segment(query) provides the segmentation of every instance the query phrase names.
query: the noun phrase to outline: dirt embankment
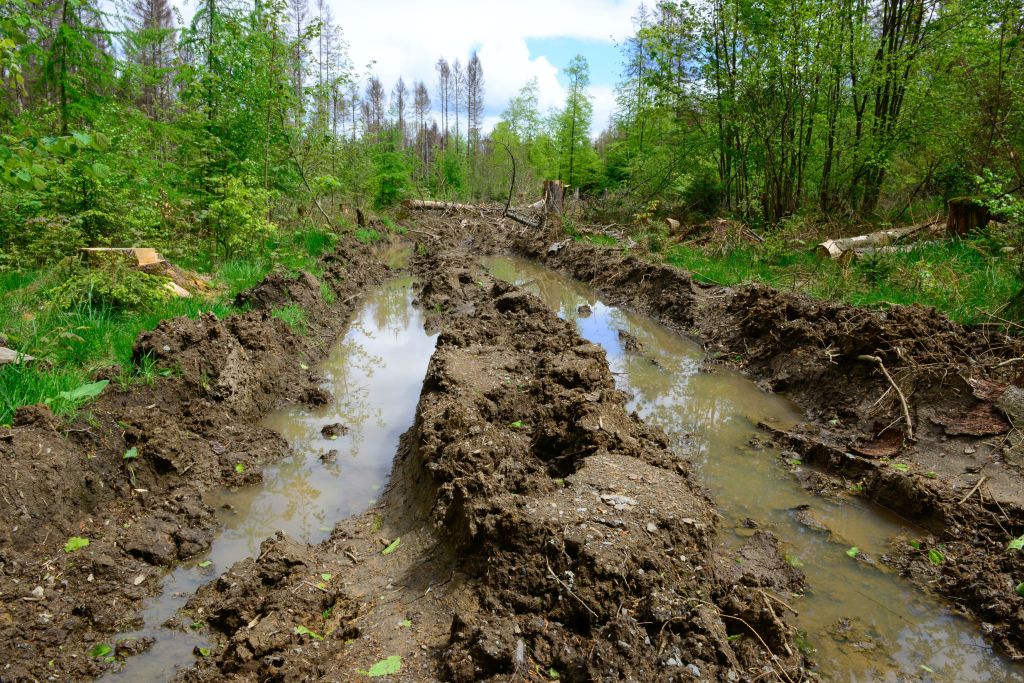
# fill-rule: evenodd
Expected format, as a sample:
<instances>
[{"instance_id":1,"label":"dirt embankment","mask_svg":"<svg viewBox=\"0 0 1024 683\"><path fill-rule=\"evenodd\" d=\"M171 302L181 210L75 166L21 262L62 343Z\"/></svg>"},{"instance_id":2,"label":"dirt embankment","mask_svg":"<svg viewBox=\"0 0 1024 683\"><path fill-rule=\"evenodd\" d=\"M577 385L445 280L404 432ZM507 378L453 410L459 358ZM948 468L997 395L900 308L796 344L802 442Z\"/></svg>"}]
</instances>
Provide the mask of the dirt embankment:
<instances>
[{"instance_id":1,"label":"dirt embankment","mask_svg":"<svg viewBox=\"0 0 1024 683\"><path fill-rule=\"evenodd\" d=\"M804 408L808 422L800 429L773 437L820 470L799 472L807 488L829 495L864 495L922 527L919 538L896 544L885 560L982 621L982 627L1011 658L1024 657L1024 599L1013 590L1024 577L1024 553L1006 550L1009 540L1024 534L1024 452L1011 433L1011 419L1020 409L1015 398L1024 379L1018 359L1024 355L1024 341L1001 334L963 327L928 308L898 306L878 311L825 302L759 285L720 287L696 283L688 273L610 249L569 240L538 237L512 227L509 248L599 289L609 302L645 312L705 343L710 361L736 365L771 390L783 392ZM915 439L909 440L901 401L879 364L866 356L878 357L905 396Z\"/></svg>"},{"instance_id":2,"label":"dirt embankment","mask_svg":"<svg viewBox=\"0 0 1024 683\"><path fill-rule=\"evenodd\" d=\"M301 548L284 539L268 542L259 559L243 561L199 592L188 607L207 622L224 645L181 680L296 680L313 677L348 681L389 657L401 658L401 680L526 680L537 675L575 681L751 680L786 675L799 679L802 662L791 633L764 589L800 590L802 579L797 571L758 573L759 564L785 565L770 534L752 540L751 561L724 576L713 561L716 516L706 495L689 479L686 466L667 449L665 436L627 413L600 347L589 344L534 297L465 266L465 253L419 257L420 303L440 335L425 379L414 426L404 435L388 489L378 507L338 525L331 539L314 548Z\"/></svg>"},{"instance_id":3,"label":"dirt embankment","mask_svg":"<svg viewBox=\"0 0 1024 683\"><path fill-rule=\"evenodd\" d=\"M294 279L275 274L238 300L250 309L222 320L210 313L195 319L174 318L139 336L135 357L152 356L159 367L173 370L174 377L120 389L113 383L70 424L53 416L43 405L19 409L12 428L0 430L0 514L7 522L0 531L0 638L6 645L1 680L80 680L100 674L104 666L86 653L95 645L140 625L138 614L142 599L158 589L163 569L208 549L215 520L201 494L211 487L259 480L262 465L284 455L288 445L272 431L257 426L258 418L282 401L315 402L323 400L318 378L302 367L318 360L339 332L365 285L381 280L386 269L353 240L325 258L323 283L306 273ZM307 330L294 331L270 313L274 307L296 302L307 312ZM72 537L88 539L89 546L66 553L65 544ZM125 652L142 645L127 643L118 647Z\"/></svg>"}]
</instances>

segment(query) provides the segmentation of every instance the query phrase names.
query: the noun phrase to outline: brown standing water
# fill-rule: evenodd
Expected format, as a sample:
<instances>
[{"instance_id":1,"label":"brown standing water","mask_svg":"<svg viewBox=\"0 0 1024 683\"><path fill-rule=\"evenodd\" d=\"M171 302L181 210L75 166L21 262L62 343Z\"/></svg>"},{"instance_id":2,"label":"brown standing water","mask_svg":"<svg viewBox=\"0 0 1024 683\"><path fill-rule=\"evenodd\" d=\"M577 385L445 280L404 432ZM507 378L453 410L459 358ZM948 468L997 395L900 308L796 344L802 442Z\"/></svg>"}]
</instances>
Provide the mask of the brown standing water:
<instances>
[{"instance_id":1,"label":"brown standing water","mask_svg":"<svg viewBox=\"0 0 1024 683\"><path fill-rule=\"evenodd\" d=\"M634 396L629 407L673 437L680 455L692 461L699 477L711 492L723 520L725 550L736 551L751 532L742 521L749 517L780 537L788 559L805 571L809 588L802 597L784 597L800 613L796 620L821 674L830 680L854 683L880 681L1024 681L1024 668L996 654L978 633L977 625L951 613L937 598L926 595L876 561L896 537L907 543L923 534L919 529L856 497L841 501L819 498L803 490L775 449L756 447L757 423L762 421L787 427L801 420L797 408L781 396L767 394L737 373L723 370L702 373L703 348L646 317L602 304L596 292L551 270L522 259L494 258L485 261L493 276L525 286L565 319L574 321L583 337L604 347L619 386ZM639 341L639 350L627 350L621 330ZM854 545L861 551L855 559L847 554ZM578 312L583 305L590 307L590 314Z\"/></svg>"},{"instance_id":2,"label":"brown standing water","mask_svg":"<svg viewBox=\"0 0 1024 683\"><path fill-rule=\"evenodd\" d=\"M336 520L360 513L373 504L389 475L400 436L413 422L421 385L437 337L425 333L420 312L413 306L412 278L397 279L372 290L345 337L333 347L319 370L334 401L316 410L290 406L266 417L265 424L281 433L291 446L293 454L264 471L261 485L222 492L206 500L217 511L222 527L208 554L172 571L163 579L163 592L144 607L144 628L121 638L150 637L156 641L148 651L128 659L123 668L104 677L109 680L134 681L170 680L178 667L186 665L209 644L198 635L162 628L201 586L220 575L235 562L258 555L260 544L279 530L296 539L313 544L328 538ZM340 425L334 438L321 433L328 425Z\"/></svg>"}]
</instances>

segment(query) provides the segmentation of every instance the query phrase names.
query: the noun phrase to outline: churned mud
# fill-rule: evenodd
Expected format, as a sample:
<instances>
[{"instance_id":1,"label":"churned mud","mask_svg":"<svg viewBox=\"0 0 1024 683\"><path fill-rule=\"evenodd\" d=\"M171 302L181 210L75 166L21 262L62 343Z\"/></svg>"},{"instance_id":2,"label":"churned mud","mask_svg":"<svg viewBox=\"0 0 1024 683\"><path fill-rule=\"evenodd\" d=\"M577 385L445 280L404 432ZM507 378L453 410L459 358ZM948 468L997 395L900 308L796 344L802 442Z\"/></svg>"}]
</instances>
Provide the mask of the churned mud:
<instances>
[{"instance_id":1,"label":"churned mud","mask_svg":"<svg viewBox=\"0 0 1024 683\"><path fill-rule=\"evenodd\" d=\"M112 657L132 654L151 645L147 638L114 643L113 637L142 625L139 611L144 598L159 592L164 569L207 551L217 522L202 495L213 487L259 481L262 467L287 453L287 443L273 431L258 425L258 418L282 401L315 404L325 401L319 379L307 369L337 335L363 288L382 279L386 269L353 240L324 259L324 280L305 274L292 279L276 274L238 300L248 311L220 320L210 313L195 319L171 319L138 337L136 357L150 356L174 377L120 390L114 382L70 424L53 416L44 406L25 407L16 414L13 428L0 432L0 510L5 523L0 531L0 637L7 647L0 673L2 680L79 680L101 674ZM271 314L274 307L297 302L307 313L307 329L294 331ZM88 540L88 546L67 552L64 545L73 537Z\"/></svg>"},{"instance_id":2,"label":"churned mud","mask_svg":"<svg viewBox=\"0 0 1024 683\"><path fill-rule=\"evenodd\" d=\"M767 577L719 571L713 557L717 518L705 493L690 480L687 465L667 449L667 437L626 412L624 394L616 389L602 349L581 339L572 325L558 319L540 300L465 264L463 253L422 256L415 266L421 281L419 304L429 313L428 326L440 332L411 429L404 435L381 506L338 525L330 539L310 549L281 538L267 542L259 558L242 562L197 594L188 609L204 618L223 644L182 680L326 678L351 681L389 657L401 662L400 679L461 681L550 679L579 680L750 680L764 676L801 678L802 661L792 630L765 596L765 589L798 590L802 579L797 569ZM751 556L784 565L769 534Z\"/></svg>"},{"instance_id":3,"label":"churned mud","mask_svg":"<svg viewBox=\"0 0 1024 683\"><path fill-rule=\"evenodd\" d=\"M113 385L70 424L39 405L19 410L14 427L0 433L0 505L8 522L0 532L0 631L8 648L0 680L78 680L119 674L122 680L355 680L388 672L393 680L799 681L821 673L844 680L1020 680L1024 625L1024 559L1007 544L1024 533L1019 436L1011 428L1020 411L1024 343L997 333L963 328L924 308L896 307L883 313L817 301L760 286L714 287L628 254L533 231L483 213L416 217L416 258L347 241L324 260L324 278L274 276L239 298L240 313L226 319L170 320L138 338L136 356L152 358L173 377L120 389ZM591 294L521 265L479 260L480 254L514 252L592 287ZM305 326L293 330L271 312L292 303L306 310ZM411 271L416 283L378 286L392 277L386 264ZM89 545L65 552L70 538L88 539ZM950 607L977 621L952 618Z\"/></svg>"}]
</instances>

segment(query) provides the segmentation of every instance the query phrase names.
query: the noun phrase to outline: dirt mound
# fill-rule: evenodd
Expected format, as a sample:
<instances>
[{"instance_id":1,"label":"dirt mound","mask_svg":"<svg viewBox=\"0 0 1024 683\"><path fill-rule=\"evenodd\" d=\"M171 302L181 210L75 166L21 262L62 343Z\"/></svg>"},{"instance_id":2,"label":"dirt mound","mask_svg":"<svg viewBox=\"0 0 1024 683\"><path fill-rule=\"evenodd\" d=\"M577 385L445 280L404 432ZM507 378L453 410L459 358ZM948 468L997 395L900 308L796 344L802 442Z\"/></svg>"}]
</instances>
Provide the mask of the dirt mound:
<instances>
[{"instance_id":1,"label":"dirt mound","mask_svg":"<svg viewBox=\"0 0 1024 683\"><path fill-rule=\"evenodd\" d=\"M510 239L512 249L596 287L611 302L654 314L664 323L701 339L709 350L709 363L740 357L739 367L767 388L783 392L805 408L809 423L789 434L775 434L781 444L800 453L804 460L835 476L808 477L806 485L825 495L846 495L852 489L922 525L949 551L952 560L935 567L926 553L894 548L893 563L930 590L938 590L985 623L984 628L1012 658L1024 653L1024 610L1013 588L1021 575L1019 553L1005 553L1006 542L1024 532L1024 497L1019 440L1011 434L989 442L986 437L1008 434L1014 403L1003 398L1022 379L1012 360L1024 356L1024 341L986 330L964 328L928 307L896 305L882 312L822 301L760 285L724 287L696 284L685 272L597 246L565 240L558 241L517 231ZM906 421L892 382L897 382L906 398L916 440L905 439ZM869 356L879 357L892 379L887 377Z\"/></svg>"},{"instance_id":2,"label":"dirt mound","mask_svg":"<svg viewBox=\"0 0 1024 683\"><path fill-rule=\"evenodd\" d=\"M8 581L0 611L0 638L11 645L3 680L47 678L80 679L97 675L106 665L86 654L92 647L136 626L141 600L158 588L163 569L207 549L216 521L200 496L208 487L258 481L261 465L285 455L288 446L276 433L255 425L261 416L280 402L304 400L317 393L319 380L299 364L314 362L337 335L363 286L381 279L385 270L353 239L324 259L325 281L339 303L327 304L316 278L272 276L245 300L255 309L221 320L212 315L163 321L154 331L141 334L136 346L136 360L147 354L175 374L150 386L142 384L120 389L113 383L70 424L38 405L19 410L14 427L0 433L0 512L9 522L0 533L0 567ZM300 303L309 319L306 334L295 333L265 310L277 302ZM89 540L86 547L64 549L71 537Z\"/></svg>"},{"instance_id":3,"label":"dirt mound","mask_svg":"<svg viewBox=\"0 0 1024 683\"><path fill-rule=\"evenodd\" d=\"M466 266L462 254L421 257L415 267L423 279L418 298L440 336L425 379L414 427L404 436L383 506L339 525L332 538L293 562L269 567L272 555L237 565L219 581L202 589L189 607L204 614L227 645L186 679L208 681L238 670L262 679L275 675L271 663L288 659L288 679L315 675L339 680L388 657L401 658L403 680L504 680L538 671L567 680L678 680L681 675L740 681L781 669L798 678L802 662L790 630L760 595L766 584L753 570L742 582L719 570L713 556L715 518L706 495L689 480L685 464L667 450L665 436L625 412L625 396L616 390L602 350L580 338L572 325L558 319L537 299ZM250 645L261 622L273 623L278 639L272 648ZM324 567L332 567L330 585L322 594L305 584ZM768 541L753 562L784 563ZM315 642L295 630L299 619L320 636ZM753 630L779 658L754 643ZM741 643L730 634L751 634Z\"/></svg>"}]
</instances>

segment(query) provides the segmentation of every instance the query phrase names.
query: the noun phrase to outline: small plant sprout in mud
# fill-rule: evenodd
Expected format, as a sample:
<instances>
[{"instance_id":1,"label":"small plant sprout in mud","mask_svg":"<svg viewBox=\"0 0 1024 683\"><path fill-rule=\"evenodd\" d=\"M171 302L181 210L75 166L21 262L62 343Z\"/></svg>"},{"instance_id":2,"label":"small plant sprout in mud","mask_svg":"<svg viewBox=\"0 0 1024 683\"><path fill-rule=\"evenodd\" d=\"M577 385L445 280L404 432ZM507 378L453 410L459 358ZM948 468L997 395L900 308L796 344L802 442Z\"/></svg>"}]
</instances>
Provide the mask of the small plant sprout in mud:
<instances>
[{"instance_id":1,"label":"small plant sprout in mud","mask_svg":"<svg viewBox=\"0 0 1024 683\"><path fill-rule=\"evenodd\" d=\"M382 551L381 555L388 555L393 553L397 550L399 546L401 541L400 537L397 538L389 544Z\"/></svg>"},{"instance_id":2,"label":"small plant sprout in mud","mask_svg":"<svg viewBox=\"0 0 1024 683\"><path fill-rule=\"evenodd\" d=\"M241 474L245 472L245 465L241 463L236 463L234 467L234 471L239 474Z\"/></svg>"},{"instance_id":3,"label":"small plant sprout in mud","mask_svg":"<svg viewBox=\"0 0 1024 683\"><path fill-rule=\"evenodd\" d=\"M137 447L132 447L126 451L123 455L123 460L133 460L138 458L138 451Z\"/></svg>"},{"instance_id":4,"label":"small plant sprout in mud","mask_svg":"<svg viewBox=\"0 0 1024 683\"><path fill-rule=\"evenodd\" d=\"M412 621L409 619L405 619L401 621L400 621L398 625L403 628L410 628L412 625Z\"/></svg>"},{"instance_id":5,"label":"small plant sprout in mud","mask_svg":"<svg viewBox=\"0 0 1024 683\"><path fill-rule=\"evenodd\" d=\"M853 546L846 551L846 555L852 558L856 558L860 554L860 550L857 546Z\"/></svg>"},{"instance_id":6,"label":"small plant sprout in mud","mask_svg":"<svg viewBox=\"0 0 1024 683\"><path fill-rule=\"evenodd\" d=\"M86 547L90 544L89 539L77 536L73 536L64 544L64 549L66 553L71 553Z\"/></svg>"},{"instance_id":7,"label":"small plant sprout in mud","mask_svg":"<svg viewBox=\"0 0 1024 683\"><path fill-rule=\"evenodd\" d=\"M214 649L207 647L197 646L194 652L199 656L204 657L209 657L212 653Z\"/></svg>"},{"instance_id":8,"label":"small plant sprout in mud","mask_svg":"<svg viewBox=\"0 0 1024 683\"><path fill-rule=\"evenodd\" d=\"M388 676L398 673L401 669L401 657L396 655L391 655L384 659L377 662L367 670L357 670L357 673L373 678Z\"/></svg>"},{"instance_id":9,"label":"small plant sprout in mud","mask_svg":"<svg viewBox=\"0 0 1024 683\"><path fill-rule=\"evenodd\" d=\"M1024 582L1021 582L1016 586L1015 590L1016 594L1022 597L1024 597Z\"/></svg>"},{"instance_id":10,"label":"small plant sprout in mud","mask_svg":"<svg viewBox=\"0 0 1024 683\"><path fill-rule=\"evenodd\" d=\"M525 423L521 420L517 420L513 422L509 424L509 426L515 429L521 429L525 427Z\"/></svg>"},{"instance_id":11,"label":"small plant sprout in mud","mask_svg":"<svg viewBox=\"0 0 1024 683\"><path fill-rule=\"evenodd\" d=\"M294 633L297 635L307 635L315 640L320 641L324 640L323 636L313 631L302 625L295 626Z\"/></svg>"},{"instance_id":12,"label":"small plant sprout in mud","mask_svg":"<svg viewBox=\"0 0 1024 683\"><path fill-rule=\"evenodd\" d=\"M933 548L928 550L928 558L931 564L938 566L942 564L945 560L945 556L941 550Z\"/></svg>"},{"instance_id":13,"label":"small plant sprout in mud","mask_svg":"<svg viewBox=\"0 0 1024 683\"><path fill-rule=\"evenodd\" d=\"M206 560L199 562L197 565L198 567L204 569L209 568L213 564L211 560Z\"/></svg>"},{"instance_id":14,"label":"small plant sprout in mud","mask_svg":"<svg viewBox=\"0 0 1024 683\"><path fill-rule=\"evenodd\" d=\"M108 663L114 661L112 654L114 650L112 646L106 643L98 643L90 649L88 653L90 657L102 659Z\"/></svg>"},{"instance_id":15,"label":"small plant sprout in mud","mask_svg":"<svg viewBox=\"0 0 1024 683\"><path fill-rule=\"evenodd\" d=\"M1024 550L1024 535L1014 539L1009 542L1007 548L1009 550Z\"/></svg>"}]
</instances>

